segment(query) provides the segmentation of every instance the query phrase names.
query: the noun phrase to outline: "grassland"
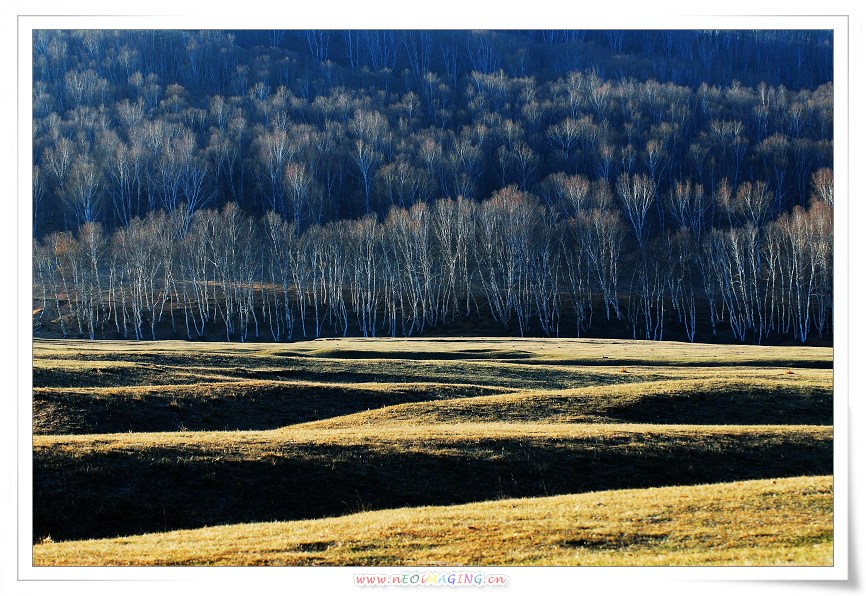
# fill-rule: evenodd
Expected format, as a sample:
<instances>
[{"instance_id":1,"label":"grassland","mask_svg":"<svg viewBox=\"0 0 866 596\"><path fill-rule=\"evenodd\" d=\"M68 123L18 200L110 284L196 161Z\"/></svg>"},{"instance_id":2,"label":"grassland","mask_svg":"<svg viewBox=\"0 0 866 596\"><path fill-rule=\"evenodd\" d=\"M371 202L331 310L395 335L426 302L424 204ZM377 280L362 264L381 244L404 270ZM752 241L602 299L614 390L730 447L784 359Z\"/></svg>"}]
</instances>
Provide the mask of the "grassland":
<instances>
[{"instance_id":1,"label":"grassland","mask_svg":"<svg viewBox=\"0 0 866 596\"><path fill-rule=\"evenodd\" d=\"M502 500L443 507L425 507L367 512L341 517L303 521L231 525L118 538L38 545L33 561L38 565L452 565L832 565L832 481L828 475L681 487L610 491L539 498Z\"/></svg>"},{"instance_id":2,"label":"grassland","mask_svg":"<svg viewBox=\"0 0 866 596\"><path fill-rule=\"evenodd\" d=\"M287 344L193 344L182 342L94 342L37 340L34 345L34 562L41 565L140 564L646 564L831 564L832 531L832 351L825 348L716 346L600 340L449 339L445 340L338 339Z\"/></svg>"}]
</instances>

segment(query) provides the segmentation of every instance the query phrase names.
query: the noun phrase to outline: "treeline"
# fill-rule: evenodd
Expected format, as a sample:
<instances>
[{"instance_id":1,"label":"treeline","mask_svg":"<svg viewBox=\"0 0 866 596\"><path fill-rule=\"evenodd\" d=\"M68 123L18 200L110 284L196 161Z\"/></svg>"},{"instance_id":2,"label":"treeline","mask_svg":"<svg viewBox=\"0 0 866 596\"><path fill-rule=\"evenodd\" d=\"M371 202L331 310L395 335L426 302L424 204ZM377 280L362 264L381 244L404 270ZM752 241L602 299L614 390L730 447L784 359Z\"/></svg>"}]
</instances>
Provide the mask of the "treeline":
<instances>
[{"instance_id":1,"label":"treeline","mask_svg":"<svg viewBox=\"0 0 866 596\"><path fill-rule=\"evenodd\" d=\"M300 231L332 221L374 214L384 218L390 209L457 195L477 201L511 185L540 196L550 209L558 177L579 175L615 185L620 177L647 176L652 182L653 205L645 234L662 237L677 223L668 217L662 199L686 179L715 195L724 179L736 190L742 182L764 183L772 197L771 218L807 205L811 176L832 164L832 35L817 31L766 32L364 31L231 32L227 31L34 31L33 148L33 234L38 238L52 231L75 231L83 223L99 223L108 232L156 209L174 211L183 203L188 221L197 210L234 204L250 214L279 213ZM719 210L708 215L719 226Z\"/></svg>"},{"instance_id":2,"label":"treeline","mask_svg":"<svg viewBox=\"0 0 866 596\"><path fill-rule=\"evenodd\" d=\"M655 204L655 183L645 174L621 174L613 185L602 178L591 181L579 175L558 175L548 202L511 184L481 202L463 198L416 202L408 208L392 207L382 219L374 214L301 228L274 211L261 216L245 213L233 203L216 209L152 211L107 235L96 221L83 224L76 234L56 231L34 246L34 324L37 329L58 329L65 336L157 339L170 327L172 336L193 339L221 334L225 339L278 341L336 335L409 336L450 329L466 321L494 321L503 331L523 335L580 336L597 327L623 323L637 339L685 338L693 342L702 328L709 334L728 333L738 341L807 340L832 334L832 173L822 169L812 177L809 205L774 217L773 194L767 184L744 182L735 187L723 180L712 194L692 182L679 183L659 200L671 222L662 233L647 234L647 224Z\"/></svg>"}]
</instances>

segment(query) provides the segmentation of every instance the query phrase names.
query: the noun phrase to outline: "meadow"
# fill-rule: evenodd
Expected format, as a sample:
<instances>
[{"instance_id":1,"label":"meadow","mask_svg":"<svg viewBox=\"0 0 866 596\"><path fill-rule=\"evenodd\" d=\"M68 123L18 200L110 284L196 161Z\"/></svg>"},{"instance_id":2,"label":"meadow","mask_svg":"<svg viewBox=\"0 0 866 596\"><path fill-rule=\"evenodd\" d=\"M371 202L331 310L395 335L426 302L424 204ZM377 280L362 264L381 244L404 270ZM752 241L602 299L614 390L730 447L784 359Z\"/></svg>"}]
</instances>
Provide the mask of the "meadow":
<instances>
[{"instance_id":1,"label":"meadow","mask_svg":"<svg viewBox=\"0 0 866 596\"><path fill-rule=\"evenodd\" d=\"M833 540L833 409L831 348L739 346L582 339L346 339L274 344L34 340L33 375L34 565L831 565Z\"/></svg>"}]
</instances>

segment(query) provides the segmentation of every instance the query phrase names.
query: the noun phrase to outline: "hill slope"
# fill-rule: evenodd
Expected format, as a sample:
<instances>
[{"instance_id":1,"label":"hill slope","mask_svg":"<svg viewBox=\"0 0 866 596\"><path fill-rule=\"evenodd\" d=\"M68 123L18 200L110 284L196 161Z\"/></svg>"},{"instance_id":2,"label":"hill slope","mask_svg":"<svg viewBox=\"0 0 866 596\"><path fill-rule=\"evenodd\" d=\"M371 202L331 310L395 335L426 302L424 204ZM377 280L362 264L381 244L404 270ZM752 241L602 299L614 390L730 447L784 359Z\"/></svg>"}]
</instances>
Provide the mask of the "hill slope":
<instances>
[{"instance_id":1,"label":"hill slope","mask_svg":"<svg viewBox=\"0 0 866 596\"><path fill-rule=\"evenodd\" d=\"M530 499L514 499L445 507L422 507L361 513L344 517L305 521L224 526L111 539L35 545L34 565L475 565L832 565L832 477L819 476L679 487L613 491Z\"/></svg>"}]
</instances>

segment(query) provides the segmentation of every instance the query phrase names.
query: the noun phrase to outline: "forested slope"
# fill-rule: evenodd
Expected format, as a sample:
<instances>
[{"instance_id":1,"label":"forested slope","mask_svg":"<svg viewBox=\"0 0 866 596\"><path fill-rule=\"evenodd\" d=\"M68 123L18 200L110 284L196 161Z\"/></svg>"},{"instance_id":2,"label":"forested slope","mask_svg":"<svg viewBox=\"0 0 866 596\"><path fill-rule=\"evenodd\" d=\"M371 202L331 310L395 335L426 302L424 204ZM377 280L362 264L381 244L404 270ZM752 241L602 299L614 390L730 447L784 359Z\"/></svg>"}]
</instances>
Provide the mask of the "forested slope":
<instances>
[{"instance_id":1,"label":"forested slope","mask_svg":"<svg viewBox=\"0 0 866 596\"><path fill-rule=\"evenodd\" d=\"M404 335L501 331L523 335L616 335L648 339L805 342L832 335L833 82L831 32L568 31L291 31L287 32L39 31L34 34L33 158L34 326L40 333L102 337L167 337L284 340L325 335Z\"/></svg>"}]
</instances>

